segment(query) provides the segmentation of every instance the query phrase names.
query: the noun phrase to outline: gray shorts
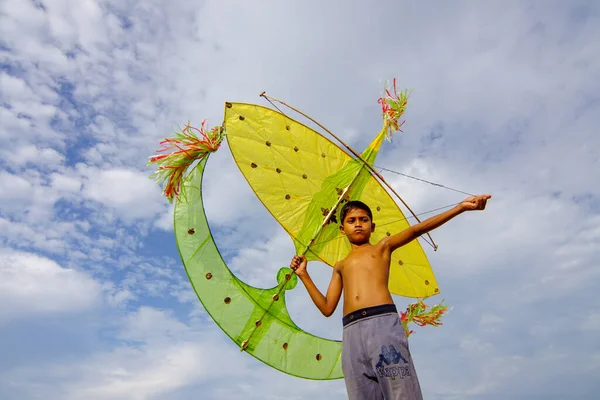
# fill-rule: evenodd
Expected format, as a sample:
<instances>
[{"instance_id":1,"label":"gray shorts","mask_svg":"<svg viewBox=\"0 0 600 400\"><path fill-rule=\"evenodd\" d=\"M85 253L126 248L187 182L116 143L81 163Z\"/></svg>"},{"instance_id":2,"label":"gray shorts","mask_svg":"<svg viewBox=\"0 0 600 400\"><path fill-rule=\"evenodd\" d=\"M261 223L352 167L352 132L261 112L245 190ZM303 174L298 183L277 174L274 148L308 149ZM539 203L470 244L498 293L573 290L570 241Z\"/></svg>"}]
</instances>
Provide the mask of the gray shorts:
<instances>
[{"instance_id":1,"label":"gray shorts","mask_svg":"<svg viewBox=\"0 0 600 400\"><path fill-rule=\"evenodd\" d=\"M367 400L386 399L411 400L422 399L422 394L410 353L407 338L398 313L394 305L382 305L358 310L343 317L342 367L348 395L350 400Z\"/></svg>"}]
</instances>

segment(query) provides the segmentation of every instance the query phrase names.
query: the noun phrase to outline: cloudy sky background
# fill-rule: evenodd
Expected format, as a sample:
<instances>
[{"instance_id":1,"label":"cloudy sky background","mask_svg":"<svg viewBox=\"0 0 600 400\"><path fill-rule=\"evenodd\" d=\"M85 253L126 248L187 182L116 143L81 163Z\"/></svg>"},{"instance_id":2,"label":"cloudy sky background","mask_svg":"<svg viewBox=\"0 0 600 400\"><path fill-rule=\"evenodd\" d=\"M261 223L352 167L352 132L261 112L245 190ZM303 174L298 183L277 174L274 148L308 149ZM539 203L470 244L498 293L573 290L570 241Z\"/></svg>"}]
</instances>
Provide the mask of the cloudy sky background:
<instances>
[{"instance_id":1,"label":"cloudy sky background","mask_svg":"<svg viewBox=\"0 0 600 400\"><path fill-rule=\"evenodd\" d=\"M177 254L172 231L172 209L152 180L146 162L163 138L184 122L220 124L225 100L265 103L258 95L263 90L304 110L360 151L381 127L377 100L386 79L397 77L401 87L413 88L404 131L383 147L377 165L474 193L493 193L487 212L466 214L433 233L439 251L424 245L441 286L442 297L454 307L441 329L419 329L411 339L411 348L425 396L430 399L593 399L600 389L600 302L596 294L600 275L600 146L600 7L593 1L416 2L285 2L82 0L1 0L0 5L0 375L0 399L344 399L344 383L303 381L274 371L239 350L206 315L191 288ZM229 266L246 282L265 287L273 286L275 272L293 256L292 242L259 204L224 147L209 161L205 203L217 242ZM458 202L465 196L389 173L386 178L417 213ZM341 339L341 309L327 320L318 313L301 286L288 294L292 316L305 330L330 338ZM329 268L318 264L310 268L322 290L328 285ZM399 308L409 300L397 297Z\"/></svg>"}]
</instances>

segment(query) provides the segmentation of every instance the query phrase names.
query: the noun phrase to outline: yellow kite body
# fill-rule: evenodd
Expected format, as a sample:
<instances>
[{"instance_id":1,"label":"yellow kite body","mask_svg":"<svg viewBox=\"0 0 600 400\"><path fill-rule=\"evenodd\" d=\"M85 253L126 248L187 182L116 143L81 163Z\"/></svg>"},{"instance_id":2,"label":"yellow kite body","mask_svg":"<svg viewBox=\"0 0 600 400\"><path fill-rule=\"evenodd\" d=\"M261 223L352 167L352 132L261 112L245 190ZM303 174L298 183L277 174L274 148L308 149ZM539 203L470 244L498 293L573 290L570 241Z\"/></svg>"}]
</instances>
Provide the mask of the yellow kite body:
<instances>
[{"instance_id":1,"label":"yellow kite body","mask_svg":"<svg viewBox=\"0 0 600 400\"><path fill-rule=\"evenodd\" d=\"M224 126L229 147L237 165L259 199L293 239L297 253L306 253L308 260L318 260L332 266L347 255L351 249L348 240L339 232L339 213L345 201L359 200L367 204L372 210L376 228L371 240L375 243L386 235L395 234L410 226L397 204L362 160L372 165L385 135L383 129L359 158L353 157L319 133L279 112L261 106L241 103L226 103ZM432 269L425 253L417 239L393 253L391 262L389 288L393 294L414 298L426 298L440 292Z\"/></svg>"}]
</instances>

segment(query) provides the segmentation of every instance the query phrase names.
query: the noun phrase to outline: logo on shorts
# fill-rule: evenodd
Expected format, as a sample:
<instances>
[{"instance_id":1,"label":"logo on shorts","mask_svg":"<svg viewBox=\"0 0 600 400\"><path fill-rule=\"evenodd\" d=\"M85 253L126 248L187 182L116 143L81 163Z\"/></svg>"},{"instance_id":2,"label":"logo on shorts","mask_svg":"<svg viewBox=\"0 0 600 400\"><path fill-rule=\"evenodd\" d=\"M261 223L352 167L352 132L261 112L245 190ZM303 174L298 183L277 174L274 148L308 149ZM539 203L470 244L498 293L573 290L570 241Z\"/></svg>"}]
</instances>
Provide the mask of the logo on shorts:
<instances>
[{"instance_id":1,"label":"logo on shorts","mask_svg":"<svg viewBox=\"0 0 600 400\"><path fill-rule=\"evenodd\" d=\"M379 361L376 365L377 372L380 378L386 377L390 377L394 380L397 376L403 379L406 377L410 377L410 371L407 365L397 365L402 360L404 364L408 364L408 361L403 357L401 353L397 351L393 345L386 346L384 345L381 349L381 353L379 357ZM385 367L392 364L394 364L398 366Z\"/></svg>"}]
</instances>

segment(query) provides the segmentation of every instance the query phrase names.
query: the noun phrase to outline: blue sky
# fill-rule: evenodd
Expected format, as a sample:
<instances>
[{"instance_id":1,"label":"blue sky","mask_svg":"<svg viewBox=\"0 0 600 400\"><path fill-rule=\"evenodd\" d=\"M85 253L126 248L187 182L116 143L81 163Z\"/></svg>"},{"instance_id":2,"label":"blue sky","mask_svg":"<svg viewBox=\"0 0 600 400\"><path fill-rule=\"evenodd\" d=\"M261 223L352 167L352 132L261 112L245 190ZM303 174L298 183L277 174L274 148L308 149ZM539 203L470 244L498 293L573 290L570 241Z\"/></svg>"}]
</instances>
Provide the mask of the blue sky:
<instances>
[{"instance_id":1,"label":"blue sky","mask_svg":"<svg viewBox=\"0 0 600 400\"><path fill-rule=\"evenodd\" d=\"M184 122L219 124L225 100L263 104L258 95L263 90L302 109L361 151L381 126L377 100L385 80L397 77L401 87L413 88L403 133L383 145L378 165L470 192L494 194L486 212L464 215L433 233L439 251L424 245L440 284L443 298L454 307L440 329L419 329L411 339L411 351L427 399L592 399L600 389L600 302L596 295L600 274L600 192L598 188L600 103L600 7L594 2L575 1L441 2L278 2L190 1L4 0L0 5L0 391L1 399L239 399L346 398L343 382L307 382L275 372L239 350L206 315L191 288L177 254L172 229L172 209L152 180L146 162L163 138ZM225 148L211 157L206 182L206 208L220 248L234 273L255 286L272 287L275 272L293 256L293 244L251 192ZM417 213L460 201L463 195L387 173L386 178ZM320 315L301 286L288 294L292 317L306 330L330 338L341 339L341 310L327 320ZM331 270L318 264L311 268L318 285L325 289ZM409 300L397 297L399 308Z\"/></svg>"}]
</instances>

